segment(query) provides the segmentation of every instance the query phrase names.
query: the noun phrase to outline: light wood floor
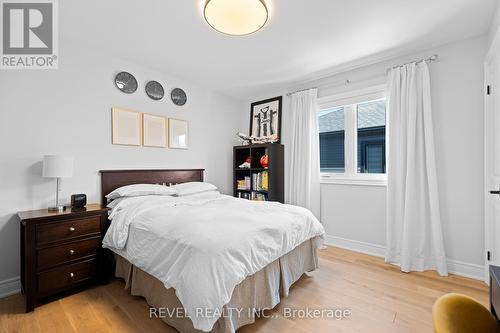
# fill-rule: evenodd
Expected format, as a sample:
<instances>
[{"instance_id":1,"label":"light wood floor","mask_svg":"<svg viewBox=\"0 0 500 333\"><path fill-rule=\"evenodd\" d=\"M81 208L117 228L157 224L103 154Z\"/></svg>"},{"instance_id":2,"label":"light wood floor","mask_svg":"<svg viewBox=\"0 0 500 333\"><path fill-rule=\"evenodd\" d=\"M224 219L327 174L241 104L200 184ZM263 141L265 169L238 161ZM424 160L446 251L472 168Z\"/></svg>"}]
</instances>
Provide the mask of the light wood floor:
<instances>
[{"instance_id":1,"label":"light wood floor","mask_svg":"<svg viewBox=\"0 0 500 333\"><path fill-rule=\"evenodd\" d=\"M484 283L456 276L442 278L433 272L405 274L398 271L397 267L384 264L382 259L332 247L320 251L320 269L301 279L294 285L288 298L282 299L282 303L270 313L277 315L277 319L258 319L256 323L242 328L238 332L295 332L299 333L314 332L432 332L431 311L434 301L440 296L449 292L459 292L475 298L485 305L488 305L488 289ZM116 280L105 286L99 286L39 307L31 314L23 314L24 303L22 295L16 295L0 300L0 332L149 332L176 332L160 320L149 318L149 307L143 298L130 296L124 289L123 281ZM291 319L282 317L284 307L296 309L308 307L312 309L331 308L346 308L352 310L351 318L346 320L320 319Z\"/></svg>"}]
</instances>

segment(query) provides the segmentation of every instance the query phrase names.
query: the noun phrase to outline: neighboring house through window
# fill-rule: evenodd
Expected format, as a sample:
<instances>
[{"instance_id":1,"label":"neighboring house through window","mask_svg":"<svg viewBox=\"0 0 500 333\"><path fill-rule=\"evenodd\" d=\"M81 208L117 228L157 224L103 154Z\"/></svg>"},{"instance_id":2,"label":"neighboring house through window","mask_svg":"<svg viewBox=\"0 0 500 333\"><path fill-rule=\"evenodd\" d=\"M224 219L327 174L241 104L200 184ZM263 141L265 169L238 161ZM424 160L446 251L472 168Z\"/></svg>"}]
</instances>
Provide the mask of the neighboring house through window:
<instances>
[{"instance_id":1,"label":"neighboring house through window","mask_svg":"<svg viewBox=\"0 0 500 333\"><path fill-rule=\"evenodd\" d=\"M320 167L323 180L347 182L364 182L385 183L386 177L386 147L385 143L386 133L386 122L384 89L383 85L376 87L320 99L319 125L320 147Z\"/></svg>"},{"instance_id":2,"label":"neighboring house through window","mask_svg":"<svg viewBox=\"0 0 500 333\"><path fill-rule=\"evenodd\" d=\"M322 110L320 112L319 118L320 152L320 167L322 172L341 173L345 172L345 132L344 109L343 107L335 107Z\"/></svg>"},{"instance_id":3,"label":"neighboring house through window","mask_svg":"<svg viewBox=\"0 0 500 333\"><path fill-rule=\"evenodd\" d=\"M357 173L385 173L386 168L385 161L385 132L386 127L385 112L385 99L361 103L357 104Z\"/></svg>"}]
</instances>

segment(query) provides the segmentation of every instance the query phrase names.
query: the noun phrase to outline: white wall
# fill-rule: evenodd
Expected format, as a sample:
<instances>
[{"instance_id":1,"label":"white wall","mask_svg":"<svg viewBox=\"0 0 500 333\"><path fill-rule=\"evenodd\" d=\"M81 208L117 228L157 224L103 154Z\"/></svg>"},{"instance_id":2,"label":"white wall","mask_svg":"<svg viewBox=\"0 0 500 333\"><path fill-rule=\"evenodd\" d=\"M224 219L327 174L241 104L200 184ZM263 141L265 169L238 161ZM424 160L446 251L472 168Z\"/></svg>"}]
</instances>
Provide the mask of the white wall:
<instances>
[{"instance_id":1,"label":"white wall","mask_svg":"<svg viewBox=\"0 0 500 333\"><path fill-rule=\"evenodd\" d=\"M491 46L500 27L500 4L497 4L497 7L494 14L493 18L488 35L488 46Z\"/></svg>"},{"instance_id":2,"label":"white wall","mask_svg":"<svg viewBox=\"0 0 500 333\"><path fill-rule=\"evenodd\" d=\"M380 186L348 185L343 184L339 185L326 184L322 184L321 189L321 218L328 236L338 238L334 241L350 240L375 245L383 246L385 243L385 234L386 228L385 223L386 213L385 209L386 199L386 186Z\"/></svg>"},{"instance_id":3,"label":"white wall","mask_svg":"<svg viewBox=\"0 0 500 333\"><path fill-rule=\"evenodd\" d=\"M41 178L41 160L43 154L61 154L75 156L74 176L62 182L62 198L67 202L71 193L86 193L90 202L99 202L100 182L98 170L121 168L206 168L206 180L219 186L223 192L230 192L232 175L232 145L236 143L233 137L241 122L243 103L166 74L118 59L87 51L87 47L62 43L60 53L60 69L48 71L0 71L0 82L0 169L0 281L19 276L19 224L14 215L17 211L43 208L53 203L55 187L54 181ZM157 148L115 146L111 144L111 109L114 105L149 113L189 120L190 150L173 150ZM162 101L153 101L144 94L144 83L152 79L162 82L168 95L173 87L182 87L188 94L188 104L182 107L174 106L167 95ZM116 89L113 82L114 75L123 69L135 74L140 86L134 94L128 95Z\"/></svg>"},{"instance_id":4,"label":"white wall","mask_svg":"<svg viewBox=\"0 0 500 333\"><path fill-rule=\"evenodd\" d=\"M332 76L318 80L286 87L262 97L262 99L289 91L315 86L319 86L319 97L379 84L386 82L386 69L393 66L429 56L435 53L439 54L439 60L431 64L432 103L434 119L437 163L442 219L447 256L453 262L471 264L469 268L481 273L480 265L484 264L483 196L483 63L487 42L487 37L479 37L451 44ZM386 187L372 186L321 184L321 219L331 240L360 242L372 245L381 253L380 249L385 245ZM283 136L287 137L286 113L288 104L285 100L283 111L284 115ZM347 85L344 82L348 79L351 83Z\"/></svg>"}]
</instances>

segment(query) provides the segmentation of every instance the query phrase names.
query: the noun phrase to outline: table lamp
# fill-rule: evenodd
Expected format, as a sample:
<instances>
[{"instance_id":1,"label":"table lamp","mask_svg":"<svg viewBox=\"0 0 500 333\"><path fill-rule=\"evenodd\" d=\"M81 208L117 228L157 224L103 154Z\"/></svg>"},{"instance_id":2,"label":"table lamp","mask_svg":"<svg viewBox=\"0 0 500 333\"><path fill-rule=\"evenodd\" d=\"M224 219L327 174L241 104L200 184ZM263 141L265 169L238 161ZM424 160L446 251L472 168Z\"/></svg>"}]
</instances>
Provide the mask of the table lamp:
<instances>
[{"instance_id":1,"label":"table lamp","mask_svg":"<svg viewBox=\"0 0 500 333\"><path fill-rule=\"evenodd\" d=\"M45 155L43 161L43 178L56 178L56 199L54 208L49 206L48 211L55 212L61 212L65 210L65 206L59 205L59 192L60 188L59 184L60 178L68 178L72 176L73 170L73 158L56 155Z\"/></svg>"}]
</instances>

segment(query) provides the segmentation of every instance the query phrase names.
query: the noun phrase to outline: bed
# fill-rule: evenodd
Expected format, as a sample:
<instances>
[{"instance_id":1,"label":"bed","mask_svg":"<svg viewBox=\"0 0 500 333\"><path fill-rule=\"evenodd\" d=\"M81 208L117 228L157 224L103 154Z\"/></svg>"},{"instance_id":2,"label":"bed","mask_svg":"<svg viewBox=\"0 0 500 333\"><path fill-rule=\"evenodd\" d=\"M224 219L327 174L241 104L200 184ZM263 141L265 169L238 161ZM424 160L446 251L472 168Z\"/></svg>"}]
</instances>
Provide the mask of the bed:
<instances>
[{"instance_id":1,"label":"bed","mask_svg":"<svg viewBox=\"0 0 500 333\"><path fill-rule=\"evenodd\" d=\"M252 324L262 310L274 308L282 298L288 296L290 287L305 273L318 269L317 249L322 245L324 232L323 227L308 210L293 206L267 202L252 202L223 195L214 191L183 197L170 197L150 196L133 199L121 210L111 213L112 220L102 245L114 252L115 264L115 276L125 280L125 285L132 295L144 297L151 307L150 312L180 332L204 332L231 333L245 325ZM159 184L167 186L192 182L203 182L203 170L199 169L181 170L135 170L101 171L102 203L108 204L107 194L120 187L133 184Z\"/></svg>"}]
</instances>

